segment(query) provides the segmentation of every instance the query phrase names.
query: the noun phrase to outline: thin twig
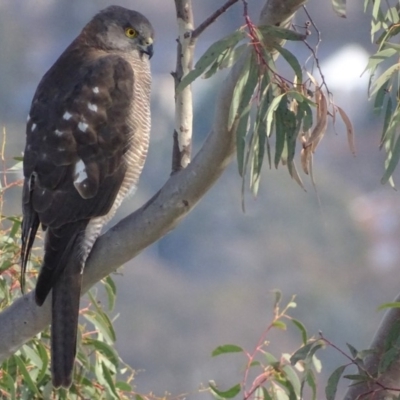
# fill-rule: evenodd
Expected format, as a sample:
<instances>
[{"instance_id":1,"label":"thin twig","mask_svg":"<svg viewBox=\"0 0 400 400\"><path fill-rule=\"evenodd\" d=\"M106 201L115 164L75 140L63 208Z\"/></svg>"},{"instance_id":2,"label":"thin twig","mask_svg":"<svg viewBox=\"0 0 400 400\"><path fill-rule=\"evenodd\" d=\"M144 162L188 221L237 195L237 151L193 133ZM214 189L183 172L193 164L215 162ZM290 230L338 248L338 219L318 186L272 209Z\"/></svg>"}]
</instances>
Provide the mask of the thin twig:
<instances>
[{"instance_id":1,"label":"thin twig","mask_svg":"<svg viewBox=\"0 0 400 400\"><path fill-rule=\"evenodd\" d=\"M203 31L210 25L222 14L226 11L233 5L239 1L240 0L228 0L225 4L218 9L212 14L203 22L191 33L191 37L192 41L196 40Z\"/></svg>"}]
</instances>

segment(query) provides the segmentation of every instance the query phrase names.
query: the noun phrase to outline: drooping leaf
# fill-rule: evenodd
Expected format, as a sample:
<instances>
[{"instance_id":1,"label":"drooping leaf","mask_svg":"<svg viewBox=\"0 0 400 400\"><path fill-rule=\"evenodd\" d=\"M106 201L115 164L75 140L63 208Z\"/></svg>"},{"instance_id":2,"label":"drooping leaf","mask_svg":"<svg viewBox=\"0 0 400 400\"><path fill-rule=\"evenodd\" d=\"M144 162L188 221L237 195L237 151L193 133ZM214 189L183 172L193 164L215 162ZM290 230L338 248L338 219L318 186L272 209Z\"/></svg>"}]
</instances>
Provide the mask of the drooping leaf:
<instances>
[{"instance_id":1,"label":"drooping leaf","mask_svg":"<svg viewBox=\"0 0 400 400\"><path fill-rule=\"evenodd\" d=\"M307 383L311 389L312 391L312 400L316 400L317 392L317 388L315 375L312 369L307 369L306 372L306 376L305 378Z\"/></svg>"},{"instance_id":2,"label":"drooping leaf","mask_svg":"<svg viewBox=\"0 0 400 400\"><path fill-rule=\"evenodd\" d=\"M338 16L342 18L346 18L346 0L332 0L332 5L334 10L337 14Z\"/></svg>"},{"instance_id":3,"label":"drooping leaf","mask_svg":"<svg viewBox=\"0 0 400 400\"><path fill-rule=\"evenodd\" d=\"M392 100L389 96L386 107L384 120L383 125L382 136L381 134L380 149L381 149L384 144L385 143L388 131L389 124L392 118Z\"/></svg>"},{"instance_id":4,"label":"drooping leaf","mask_svg":"<svg viewBox=\"0 0 400 400\"><path fill-rule=\"evenodd\" d=\"M295 41L300 41L305 40L307 36L304 34L288 29L280 27L273 25L262 25L255 28L262 33L262 35L272 36L278 39L288 40Z\"/></svg>"},{"instance_id":5,"label":"drooping leaf","mask_svg":"<svg viewBox=\"0 0 400 400\"><path fill-rule=\"evenodd\" d=\"M18 366L19 370L24 378L24 380L30 391L36 395L36 396L40 396L40 393L29 372L28 371L24 362L18 355L14 354L13 357L15 361Z\"/></svg>"},{"instance_id":6,"label":"drooping leaf","mask_svg":"<svg viewBox=\"0 0 400 400\"><path fill-rule=\"evenodd\" d=\"M379 306L377 310L379 311L382 310L390 308L400 308L400 302L390 302L388 303L384 303Z\"/></svg>"},{"instance_id":7,"label":"drooping leaf","mask_svg":"<svg viewBox=\"0 0 400 400\"><path fill-rule=\"evenodd\" d=\"M231 47L219 64L218 69L219 67L219 70L232 67L238 60L239 58L248 47L249 45L245 43L232 48Z\"/></svg>"},{"instance_id":8,"label":"drooping leaf","mask_svg":"<svg viewBox=\"0 0 400 400\"><path fill-rule=\"evenodd\" d=\"M290 357L290 361L292 365L294 365L299 361L305 360L306 358L309 354L312 347L314 346L315 342L313 341L306 344L299 349Z\"/></svg>"},{"instance_id":9,"label":"drooping leaf","mask_svg":"<svg viewBox=\"0 0 400 400\"><path fill-rule=\"evenodd\" d=\"M100 352L101 353L117 368L119 364L119 360L118 355L113 347L102 341L95 339L90 338L86 338L85 340L85 344L92 346L95 350Z\"/></svg>"},{"instance_id":10,"label":"drooping leaf","mask_svg":"<svg viewBox=\"0 0 400 400\"><path fill-rule=\"evenodd\" d=\"M380 76L376 81L372 83L370 97L371 97L376 94L379 89L384 85L392 78L393 74L400 71L400 63L396 63L390 67L383 73Z\"/></svg>"},{"instance_id":11,"label":"drooping leaf","mask_svg":"<svg viewBox=\"0 0 400 400\"><path fill-rule=\"evenodd\" d=\"M351 122L349 118L345 112L341 107L337 106L336 106L343 121L346 127L349 146L350 149L353 155L357 154L356 153L355 145L354 130Z\"/></svg>"},{"instance_id":12,"label":"drooping leaf","mask_svg":"<svg viewBox=\"0 0 400 400\"><path fill-rule=\"evenodd\" d=\"M108 389L109 389L109 393L115 400L119 399L119 396L116 390L115 384L113 378L110 373L109 369L106 366L104 362L102 364L102 369L104 378L107 383Z\"/></svg>"},{"instance_id":13,"label":"drooping leaf","mask_svg":"<svg viewBox=\"0 0 400 400\"><path fill-rule=\"evenodd\" d=\"M294 392L296 395L296 400L300 393L301 383L298 375L290 365L285 365L282 369L286 376L288 381L290 382Z\"/></svg>"},{"instance_id":14,"label":"drooping leaf","mask_svg":"<svg viewBox=\"0 0 400 400\"><path fill-rule=\"evenodd\" d=\"M390 178L392 175L395 169L398 164L400 157L400 136L398 136L395 142L394 148L388 156L388 161L385 172L381 180L382 185L383 184L387 183Z\"/></svg>"},{"instance_id":15,"label":"drooping leaf","mask_svg":"<svg viewBox=\"0 0 400 400\"><path fill-rule=\"evenodd\" d=\"M287 328L286 324L282 321L280 320L276 320L278 321L274 321L271 325L271 326L281 330L286 330Z\"/></svg>"},{"instance_id":16,"label":"drooping leaf","mask_svg":"<svg viewBox=\"0 0 400 400\"><path fill-rule=\"evenodd\" d=\"M238 384L225 391L218 390L212 383L208 383L212 394L218 399L229 399L233 398L238 394L239 394L241 390L241 386L242 385Z\"/></svg>"},{"instance_id":17,"label":"drooping leaf","mask_svg":"<svg viewBox=\"0 0 400 400\"><path fill-rule=\"evenodd\" d=\"M197 78L205 72L224 51L237 45L241 40L245 38L246 34L243 29L240 29L211 45L205 53L200 58L195 65L194 69L187 74L181 81L178 85L176 89L177 92L181 92L185 87L193 82Z\"/></svg>"},{"instance_id":18,"label":"drooping leaf","mask_svg":"<svg viewBox=\"0 0 400 400\"><path fill-rule=\"evenodd\" d=\"M307 332L305 326L299 321L297 319L291 318L291 322L297 327L301 334L303 344L305 345L307 342Z\"/></svg>"},{"instance_id":19,"label":"drooping leaf","mask_svg":"<svg viewBox=\"0 0 400 400\"><path fill-rule=\"evenodd\" d=\"M354 359L357 358L358 354L358 350L356 349L355 348L355 347L348 343L346 343L346 344L350 351L351 355Z\"/></svg>"},{"instance_id":20,"label":"drooping leaf","mask_svg":"<svg viewBox=\"0 0 400 400\"><path fill-rule=\"evenodd\" d=\"M396 348L397 347L392 347L383 354L380 360L378 368L378 373L380 374L384 374L393 363L393 362L399 358L400 353L400 349Z\"/></svg>"},{"instance_id":21,"label":"drooping leaf","mask_svg":"<svg viewBox=\"0 0 400 400\"><path fill-rule=\"evenodd\" d=\"M223 354L234 353L243 352L243 349L240 347L236 345L231 344L227 344L227 345L218 346L217 348L213 350L212 355L214 357Z\"/></svg>"},{"instance_id":22,"label":"drooping leaf","mask_svg":"<svg viewBox=\"0 0 400 400\"><path fill-rule=\"evenodd\" d=\"M282 57L286 60L293 70L296 76L297 80L300 84L303 80L302 69L297 59L290 51L276 43L274 43L273 47L279 52Z\"/></svg>"},{"instance_id":23,"label":"drooping leaf","mask_svg":"<svg viewBox=\"0 0 400 400\"><path fill-rule=\"evenodd\" d=\"M329 376L326 388L325 389L326 399L329 400L334 400L336 395L338 383L343 373L347 366L345 365L344 365L339 367Z\"/></svg>"}]
</instances>

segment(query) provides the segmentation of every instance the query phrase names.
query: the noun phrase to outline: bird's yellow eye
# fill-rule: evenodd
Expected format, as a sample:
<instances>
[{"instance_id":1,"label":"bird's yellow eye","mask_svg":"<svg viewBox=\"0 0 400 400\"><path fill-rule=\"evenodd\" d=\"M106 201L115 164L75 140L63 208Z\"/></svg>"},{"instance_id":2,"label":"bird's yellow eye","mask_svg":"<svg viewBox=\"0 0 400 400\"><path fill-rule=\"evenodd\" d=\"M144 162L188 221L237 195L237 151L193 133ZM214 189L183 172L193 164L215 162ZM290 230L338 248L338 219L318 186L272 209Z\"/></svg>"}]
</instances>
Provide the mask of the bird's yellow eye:
<instances>
[{"instance_id":1,"label":"bird's yellow eye","mask_svg":"<svg viewBox=\"0 0 400 400\"><path fill-rule=\"evenodd\" d=\"M125 35L129 38L135 38L137 35L138 34L136 30L132 28L126 28L125 31Z\"/></svg>"}]
</instances>

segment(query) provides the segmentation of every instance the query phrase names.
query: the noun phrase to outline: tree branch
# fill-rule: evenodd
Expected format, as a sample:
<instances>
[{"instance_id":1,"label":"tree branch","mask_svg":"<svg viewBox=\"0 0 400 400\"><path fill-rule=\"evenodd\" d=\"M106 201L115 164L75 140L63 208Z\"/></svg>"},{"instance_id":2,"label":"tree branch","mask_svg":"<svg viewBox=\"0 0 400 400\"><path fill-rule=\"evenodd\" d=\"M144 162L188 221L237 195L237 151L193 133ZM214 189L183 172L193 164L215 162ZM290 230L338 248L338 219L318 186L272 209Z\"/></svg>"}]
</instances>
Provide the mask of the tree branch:
<instances>
[{"instance_id":1,"label":"tree branch","mask_svg":"<svg viewBox=\"0 0 400 400\"><path fill-rule=\"evenodd\" d=\"M218 9L212 14L192 32L191 37L192 41L196 40L205 29L214 22L215 22L218 17L226 11L233 5L239 1L240 0L228 0L225 4Z\"/></svg>"},{"instance_id":2,"label":"tree branch","mask_svg":"<svg viewBox=\"0 0 400 400\"><path fill-rule=\"evenodd\" d=\"M172 173L186 167L190 163L191 153L192 132L193 122L193 106L191 85L189 85L180 92L175 94L175 128L173 137L174 145L173 143ZM176 71L172 74L174 78L176 88L184 76L189 73L193 66L193 62L195 42L190 39L190 34L194 28L192 7L191 0L175 0L176 13L179 33L178 39L177 52Z\"/></svg>"},{"instance_id":3,"label":"tree branch","mask_svg":"<svg viewBox=\"0 0 400 400\"><path fill-rule=\"evenodd\" d=\"M203 146L188 167L171 176L158 193L146 204L138 210L121 221L97 240L89 258L84 272L83 293L104 277L112 272L121 265L134 257L145 248L163 236L175 227L185 215L189 213L201 198L217 180L230 162L235 151L235 125L231 130L227 130L231 101L234 89L248 55L246 52L232 69L223 83L214 108L216 110L212 128ZM14 302L10 307L0 314L0 362L4 361L29 339L44 329L50 322L50 299L41 307L37 307L32 292ZM268 0L261 11L260 24L279 24L289 21L297 10L307 0Z\"/></svg>"},{"instance_id":4,"label":"tree branch","mask_svg":"<svg viewBox=\"0 0 400 400\"><path fill-rule=\"evenodd\" d=\"M350 386L345 395L344 400L354 400L358 399L379 400L397 398L399 391L390 391L390 388L400 388L400 357L396 356L389 368L379 377L377 383L368 382L362 382L356 385ZM392 330L396 324L399 324L400 318L400 308L391 308L386 313L372 341L370 348L373 351L364 361L365 370L372 376L377 376L380 362L386 350L386 344ZM400 303L400 293L394 301Z\"/></svg>"}]
</instances>

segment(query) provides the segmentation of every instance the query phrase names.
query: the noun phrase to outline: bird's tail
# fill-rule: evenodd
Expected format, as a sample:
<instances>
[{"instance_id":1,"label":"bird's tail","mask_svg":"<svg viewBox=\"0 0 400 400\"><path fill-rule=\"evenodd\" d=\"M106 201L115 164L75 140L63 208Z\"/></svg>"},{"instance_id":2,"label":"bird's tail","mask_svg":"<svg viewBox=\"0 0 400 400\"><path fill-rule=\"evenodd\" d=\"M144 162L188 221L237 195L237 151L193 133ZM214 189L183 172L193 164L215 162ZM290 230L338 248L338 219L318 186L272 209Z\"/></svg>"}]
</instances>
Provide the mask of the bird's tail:
<instances>
[{"instance_id":1,"label":"bird's tail","mask_svg":"<svg viewBox=\"0 0 400 400\"><path fill-rule=\"evenodd\" d=\"M54 386L67 388L71 385L76 349L79 309L82 280L82 272L84 261L82 243L87 222L82 221L65 225L59 228L48 228L46 233L44 261L36 284L35 297L38 305L42 305L51 289L52 292L51 352L52 378Z\"/></svg>"},{"instance_id":2,"label":"bird's tail","mask_svg":"<svg viewBox=\"0 0 400 400\"><path fill-rule=\"evenodd\" d=\"M72 380L72 376L76 351L77 334L82 277L80 263L73 265L68 265L53 287L52 294L52 319L51 332L52 378L54 387L58 387L62 386L66 388L70 387Z\"/></svg>"}]
</instances>

